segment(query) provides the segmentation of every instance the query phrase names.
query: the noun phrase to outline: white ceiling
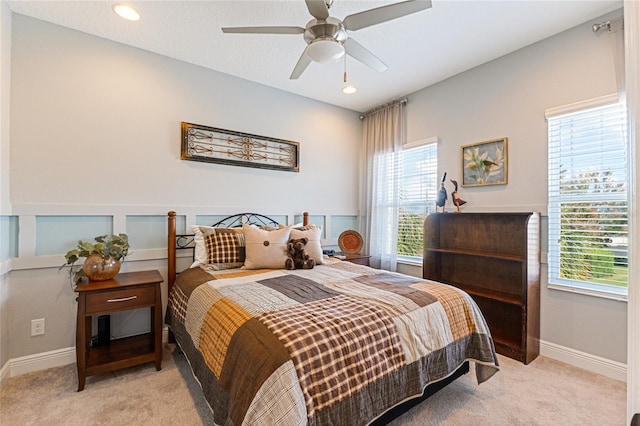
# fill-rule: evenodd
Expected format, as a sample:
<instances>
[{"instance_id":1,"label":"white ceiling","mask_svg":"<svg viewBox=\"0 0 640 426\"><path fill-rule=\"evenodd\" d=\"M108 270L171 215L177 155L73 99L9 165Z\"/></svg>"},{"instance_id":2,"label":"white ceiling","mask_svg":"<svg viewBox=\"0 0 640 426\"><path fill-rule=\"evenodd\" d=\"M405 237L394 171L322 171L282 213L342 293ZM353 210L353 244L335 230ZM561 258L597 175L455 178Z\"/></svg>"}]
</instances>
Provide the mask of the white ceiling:
<instances>
[{"instance_id":1,"label":"white ceiling","mask_svg":"<svg viewBox=\"0 0 640 426\"><path fill-rule=\"evenodd\" d=\"M138 22L125 21L113 13L111 6L118 1L33 1L13 0L7 2L13 12L36 18L133 46L335 105L361 112L420 89L622 7L622 0L516 0L486 1L432 0L433 8L348 34L389 66L382 74L348 57L347 61L348 81L359 89L356 94L342 94L344 62L325 64L312 63L298 80L288 79L306 44L301 35L269 35L223 34L220 28L224 26L304 26L311 18L303 0L221 1L122 1L134 6L142 16ZM395 2L391 1L366 1L334 0L329 14L340 19L353 13Z\"/></svg>"}]
</instances>

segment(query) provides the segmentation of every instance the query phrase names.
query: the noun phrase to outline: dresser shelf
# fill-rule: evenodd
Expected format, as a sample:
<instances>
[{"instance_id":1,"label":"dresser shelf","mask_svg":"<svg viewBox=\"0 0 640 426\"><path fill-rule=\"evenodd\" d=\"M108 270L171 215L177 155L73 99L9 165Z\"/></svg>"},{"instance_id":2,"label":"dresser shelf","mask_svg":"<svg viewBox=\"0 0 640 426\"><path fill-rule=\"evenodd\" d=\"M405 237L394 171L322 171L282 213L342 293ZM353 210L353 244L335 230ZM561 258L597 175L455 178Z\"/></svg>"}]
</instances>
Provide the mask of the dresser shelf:
<instances>
[{"instance_id":1,"label":"dresser shelf","mask_svg":"<svg viewBox=\"0 0 640 426\"><path fill-rule=\"evenodd\" d=\"M499 353L526 363L531 362L539 354L540 266L540 213L522 213L433 213L426 218L424 226L424 245L423 277L455 286L467 292L476 301L486 320Z\"/></svg>"}]
</instances>

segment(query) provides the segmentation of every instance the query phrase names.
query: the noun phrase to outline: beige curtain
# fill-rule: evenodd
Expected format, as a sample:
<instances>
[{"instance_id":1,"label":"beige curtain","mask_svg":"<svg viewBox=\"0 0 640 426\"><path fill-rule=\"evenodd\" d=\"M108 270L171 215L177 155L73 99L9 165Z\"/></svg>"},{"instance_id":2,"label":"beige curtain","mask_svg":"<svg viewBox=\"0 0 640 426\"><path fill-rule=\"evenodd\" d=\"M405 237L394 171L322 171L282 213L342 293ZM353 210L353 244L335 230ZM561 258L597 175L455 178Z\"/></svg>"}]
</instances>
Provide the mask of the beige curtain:
<instances>
[{"instance_id":1,"label":"beige curtain","mask_svg":"<svg viewBox=\"0 0 640 426\"><path fill-rule=\"evenodd\" d=\"M627 348L628 353L627 364L627 405L628 425L635 413L640 413L640 255L640 219L638 186L640 179L640 149L637 145L640 141L640 3L636 0L626 0L624 4L625 38L626 99L628 114L628 136L630 147L630 206L631 216L630 220L629 273L628 315Z\"/></svg>"},{"instance_id":2,"label":"beige curtain","mask_svg":"<svg viewBox=\"0 0 640 426\"><path fill-rule=\"evenodd\" d=\"M624 20L621 18L611 22L609 26L608 36L610 41L616 76L617 90L621 100L625 100L625 52L624 29Z\"/></svg>"},{"instance_id":3,"label":"beige curtain","mask_svg":"<svg viewBox=\"0 0 640 426\"><path fill-rule=\"evenodd\" d=\"M395 271L397 264L397 233L398 209L396 205L398 197L398 189L395 179L391 179L397 166L394 153L398 153L406 142L406 114L405 101L400 101L365 114L363 121L363 140L361 157L360 202L360 211L361 216L360 227L371 258L371 265L377 268Z\"/></svg>"}]
</instances>

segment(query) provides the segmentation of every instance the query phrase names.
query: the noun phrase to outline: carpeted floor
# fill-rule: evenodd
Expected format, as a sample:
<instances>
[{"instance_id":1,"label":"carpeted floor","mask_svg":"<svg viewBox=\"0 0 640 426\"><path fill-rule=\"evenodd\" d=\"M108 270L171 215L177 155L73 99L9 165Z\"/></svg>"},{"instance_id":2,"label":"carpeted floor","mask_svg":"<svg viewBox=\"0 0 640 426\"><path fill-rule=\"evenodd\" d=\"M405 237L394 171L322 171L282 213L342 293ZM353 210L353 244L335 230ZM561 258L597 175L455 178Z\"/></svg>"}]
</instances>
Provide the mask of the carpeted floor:
<instances>
[{"instance_id":1,"label":"carpeted floor","mask_svg":"<svg viewBox=\"0 0 640 426\"><path fill-rule=\"evenodd\" d=\"M23 375L5 380L0 388L0 426L51 425L123 425L213 425L211 412L182 354L165 349L162 371L157 372L152 363L106 375L89 377L84 391L78 393L75 364ZM528 366L501 356L501 371L487 382L478 387L473 371L392 422L393 426L462 425L598 425L626 425L626 387L624 383L601 376L540 356Z\"/></svg>"}]
</instances>

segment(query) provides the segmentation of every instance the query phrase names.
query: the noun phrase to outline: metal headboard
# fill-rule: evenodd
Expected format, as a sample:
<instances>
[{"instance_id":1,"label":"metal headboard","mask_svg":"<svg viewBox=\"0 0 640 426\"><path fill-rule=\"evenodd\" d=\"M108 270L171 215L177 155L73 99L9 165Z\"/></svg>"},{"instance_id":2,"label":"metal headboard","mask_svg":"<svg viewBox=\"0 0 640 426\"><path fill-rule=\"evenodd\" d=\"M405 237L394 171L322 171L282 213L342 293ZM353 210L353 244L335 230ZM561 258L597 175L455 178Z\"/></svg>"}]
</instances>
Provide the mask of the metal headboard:
<instances>
[{"instance_id":1,"label":"metal headboard","mask_svg":"<svg viewBox=\"0 0 640 426\"><path fill-rule=\"evenodd\" d=\"M192 259L195 255L194 234L176 234L176 212L170 211L168 214L168 290L170 291L175 281L176 273L176 250L192 250ZM266 226L278 228L280 224L275 220L267 216L255 213L241 213L226 217L212 225L212 227L229 228L238 228L245 224L251 224L259 226ZM307 225L309 216L307 212L303 212L303 224Z\"/></svg>"},{"instance_id":2,"label":"metal headboard","mask_svg":"<svg viewBox=\"0 0 640 426\"><path fill-rule=\"evenodd\" d=\"M256 213L241 213L235 215L229 216L213 224L212 227L234 228L243 226L244 224L260 226L266 226L278 228L280 224L272 218Z\"/></svg>"},{"instance_id":3,"label":"metal headboard","mask_svg":"<svg viewBox=\"0 0 640 426\"><path fill-rule=\"evenodd\" d=\"M255 213L241 213L229 216L209 226L219 228L241 228L243 224L277 228L281 225L277 221L267 216ZM195 253L194 234L176 234L175 245L176 250L191 250L192 254L192 261L195 260Z\"/></svg>"}]
</instances>

